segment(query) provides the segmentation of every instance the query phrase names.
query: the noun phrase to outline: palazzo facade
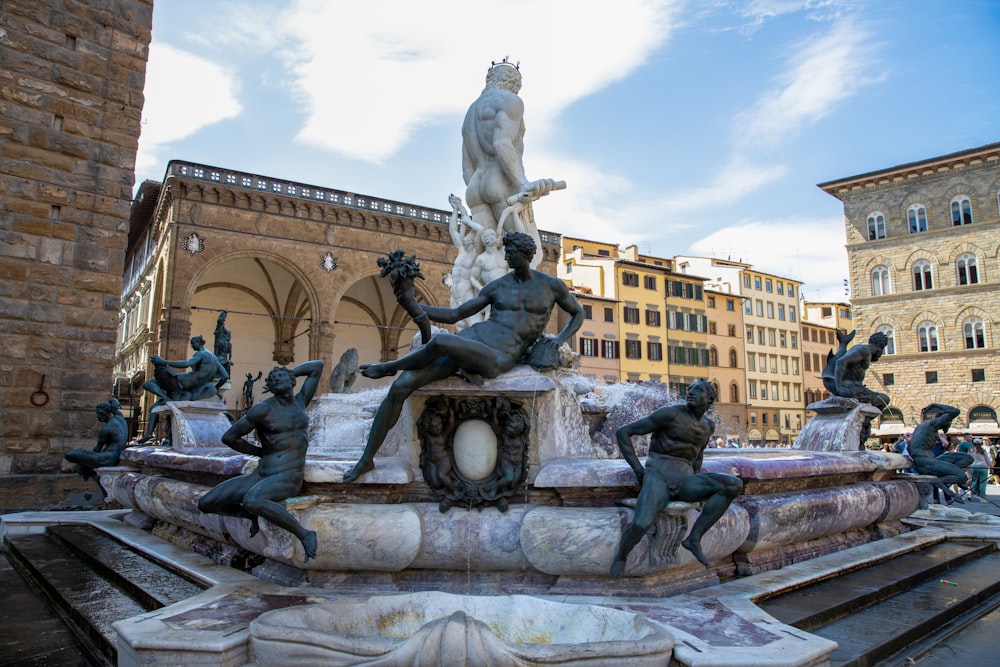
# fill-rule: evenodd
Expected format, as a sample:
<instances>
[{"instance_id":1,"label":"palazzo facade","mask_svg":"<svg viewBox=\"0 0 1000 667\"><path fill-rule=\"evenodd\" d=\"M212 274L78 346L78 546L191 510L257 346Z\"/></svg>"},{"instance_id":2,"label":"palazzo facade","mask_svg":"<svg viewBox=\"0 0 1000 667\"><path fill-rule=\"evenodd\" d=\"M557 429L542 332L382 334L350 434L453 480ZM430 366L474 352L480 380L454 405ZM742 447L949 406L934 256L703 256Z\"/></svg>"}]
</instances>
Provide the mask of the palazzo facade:
<instances>
[{"instance_id":1,"label":"palazzo facade","mask_svg":"<svg viewBox=\"0 0 1000 667\"><path fill-rule=\"evenodd\" d=\"M879 330L891 339L886 354L870 369L868 385L893 397L891 406L882 421L898 430L900 422L910 428L921 422L921 409L931 402L945 403L962 409L951 430L994 436L1000 434L996 419L1000 404L1000 188L1000 142L989 145L823 183L818 187L843 202L855 329L858 343Z\"/></svg>"}]
</instances>

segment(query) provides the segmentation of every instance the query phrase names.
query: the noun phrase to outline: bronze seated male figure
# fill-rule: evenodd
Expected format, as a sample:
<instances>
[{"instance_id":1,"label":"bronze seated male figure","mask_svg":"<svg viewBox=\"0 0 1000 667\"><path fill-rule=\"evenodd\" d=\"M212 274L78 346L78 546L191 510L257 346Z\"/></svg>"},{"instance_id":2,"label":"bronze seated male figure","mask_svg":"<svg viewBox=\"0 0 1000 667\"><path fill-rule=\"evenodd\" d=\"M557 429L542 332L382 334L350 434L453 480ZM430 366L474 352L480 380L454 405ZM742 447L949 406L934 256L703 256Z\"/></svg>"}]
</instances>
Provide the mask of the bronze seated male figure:
<instances>
[{"instance_id":1,"label":"bronze seated male figure","mask_svg":"<svg viewBox=\"0 0 1000 667\"><path fill-rule=\"evenodd\" d=\"M715 422L705 415L716 399L714 388L706 380L699 380L689 387L685 403L670 405L657 409L648 416L623 426L616 431L619 449L633 470L641 488L636 503L633 519L624 529L617 553L611 567L611 576L624 577L627 556L654 524L657 516L670 501L703 502L702 512L681 544L692 553L699 562L708 567L709 561L701 547L701 540L706 531L720 519L734 499L742 492L743 484L739 478L727 474L701 472L704 451L715 429ZM631 442L632 436L651 434L649 452L644 469Z\"/></svg>"},{"instance_id":2,"label":"bronze seated male figure","mask_svg":"<svg viewBox=\"0 0 1000 667\"><path fill-rule=\"evenodd\" d=\"M544 354L538 355L534 349L532 357L545 356L553 368L557 365L558 347L577 331L584 321L584 311L563 281L530 268L530 262L537 249L532 237L514 231L504 236L505 253L511 272L487 284L479 294L456 308L419 306L432 321L453 324L489 307L489 317L454 334L437 334L420 348L397 360L360 366L361 373L368 378L388 377L402 371L377 410L364 452L354 468L344 476L344 483L352 482L374 468L374 457L392 426L397 422L405 401L413 392L431 382L449 377L460 371L470 376L493 378L513 368L542 336L553 309L557 304L571 317L556 337L542 339L538 346L544 347Z\"/></svg>"}]
</instances>

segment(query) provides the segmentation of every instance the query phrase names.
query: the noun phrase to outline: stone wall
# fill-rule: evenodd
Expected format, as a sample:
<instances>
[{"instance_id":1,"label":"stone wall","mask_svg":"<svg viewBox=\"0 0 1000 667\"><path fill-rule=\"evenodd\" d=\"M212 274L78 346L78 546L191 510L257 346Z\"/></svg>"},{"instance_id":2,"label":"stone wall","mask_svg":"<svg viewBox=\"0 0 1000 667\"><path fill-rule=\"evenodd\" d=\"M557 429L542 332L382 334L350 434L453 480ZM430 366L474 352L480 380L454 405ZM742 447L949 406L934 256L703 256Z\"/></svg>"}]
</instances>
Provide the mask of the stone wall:
<instances>
[{"instance_id":1,"label":"stone wall","mask_svg":"<svg viewBox=\"0 0 1000 667\"><path fill-rule=\"evenodd\" d=\"M931 402L943 402L963 409L955 428L966 426L969 408L982 404L1000 409L1000 356L996 355L1000 342L1000 216L997 197L1000 192L1000 143L852 178L820 186L844 202L844 207L857 342L862 342L884 324L892 327L896 354L886 355L870 369L868 386L888 393L910 427L920 422L920 409ZM985 349L965 349L962 325L970 317L979 317L984 323ZM979 283L960 285L956 263L959 256L967 253L976 256ZM973 223L953 226L950 207L954 198L965 195L971 200ZM937 326L938 351L919 352L917 328L925 321ZM914 290L913 264L920 259L930 261L933 289ZM923 205L927 214L927 231L910 232L906 211L913 205ZM871 274L878 265L889 268L890 293L874 295ZM868 216L878 211L885 218L885 238L868 240ZM972 381L972 369L983 370L984 381ZM885 386L886 373L892 376L893 384ZM928 373L936 373L936 382L929 382Z\"/></svg>"},{"instance_id":2,"label":"stone wall","mask_svg":"<svg viewBox=\"0 0 1000 667\"><path fill-rule=\"evenodd\" d=\"M109 396L135 156L140 128L145 69L151 35L153 0L5 0L0 16L0 48L4 62L0 74L0 135L4 144L0 174L0 334L4 338L0 372L0 510L67 506L67 493L75 487L97 490L94 484L81 485L74 476L56 483L50 475L66 471L62 456L67 449L94 446L98 426L93 407Z\"/></svg>"}]
</instances>

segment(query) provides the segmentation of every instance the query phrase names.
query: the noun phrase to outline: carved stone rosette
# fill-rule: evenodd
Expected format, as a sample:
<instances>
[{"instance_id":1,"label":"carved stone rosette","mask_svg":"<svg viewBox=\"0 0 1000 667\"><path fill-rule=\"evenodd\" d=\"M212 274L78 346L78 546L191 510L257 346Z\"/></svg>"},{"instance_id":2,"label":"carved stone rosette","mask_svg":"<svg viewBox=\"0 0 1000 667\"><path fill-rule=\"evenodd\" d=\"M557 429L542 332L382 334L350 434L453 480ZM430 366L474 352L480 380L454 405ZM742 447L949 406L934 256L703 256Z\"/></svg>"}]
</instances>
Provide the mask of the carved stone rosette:
<instances>
[{"instance_id":1,"label":"carved stone rosette","mask_svg":"<svg viewBox=\"0 0 1000 667\"><path fill-rule=\"evenodd\" d=\"M421 445L420 464L425 479L443 512L457 505L478 509L496 505L501 512L508 510L509 499L523 486L527 471L527 452L530 421L520 405L502 396L490 398L460 398L437 396L428 400L417 422L417 430Z\"/></svg>"}]
</instances>

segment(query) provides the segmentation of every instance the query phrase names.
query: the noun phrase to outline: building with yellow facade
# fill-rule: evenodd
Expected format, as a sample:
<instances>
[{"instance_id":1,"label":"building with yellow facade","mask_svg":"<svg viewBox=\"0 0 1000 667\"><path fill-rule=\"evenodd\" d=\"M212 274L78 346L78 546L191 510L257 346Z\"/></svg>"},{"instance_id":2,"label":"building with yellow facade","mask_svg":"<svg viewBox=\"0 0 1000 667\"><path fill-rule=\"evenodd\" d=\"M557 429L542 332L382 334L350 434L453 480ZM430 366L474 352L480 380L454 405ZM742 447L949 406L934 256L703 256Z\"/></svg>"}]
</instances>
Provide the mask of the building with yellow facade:
<instances>
[{"instance_id":1,"label":"building with yellow facade","mask_svg":"<svg viewBox=\"0 0 1000 667\"><path fill-rule=\"evenodd\" d=\"M563 260L559 268L559 276L575 287L586 288L596 297L601 298L601 317L609 317L605 308L614 308L613 319L617 325L618 377L623 382L655 381L667 383L674 392L683 394L690 383L706 376L709 358L702 278L697 276L676 274L673 270L672 260L639 254L635 245L621 250L615 244L568 237L563 237ZM581 358L581 371L603 378L603 366L599 371L594 358ZM604 341L608 341L607 352L611 352L610 338L601 338L598 352L604 353ZM578 340L574 349L581 347Z\"/></svg>"},{"instance_id":2,"label":"building with yellow facade","mask_svg":"<svg viewBox=\"0 0 1000 667\"><path fill-rule=\"evenodd\" d=\"M837 329L828 325L816 323L810 320L801 322L801 342L803 377L804 406L825 399L831 394L824 387L821 377L829 353L838 349ZM813 411L807 411L807 416L813 416Z\"/></svg>"},{"instance_id":3,"label":"building with yellow facade","mask_svg":"<svg viewBox=\"0 0 1000 667\"><path fill-rule=\"evenodd\" d=\"M595 295L590 288L571 286L571 291L583 308L585 313L584 323L568 342L571 348L579 354L580 372L592 381L605 384L618 382L620 378L620 342L618 328L618 305L616 299ZM570 318L561 308L559 312L559 329L564 328Z\"/></svg>"},{"instance_id":4,"label":"building with yellow facade","mask_svg":"<svg viewBox=\"0 0 1000 667\"><path fill-rule=\"evenodd\" d=\"M706 313L708 320L709 365L708 378L715 388L717 395L715 409L720 418L716 434L728 440L746 441L747 404L745 390L746 384L742 316L742 298L736 294L706 287L705 292Z\"/></svg>"},{"instance_id":5,"label":"building with yellow facade","mask_svg":"<svg viewBox=\"0 0 1000 667\"><path fill-rule=\"evenodd\" d=\"M674 258L678 272L705 275L709 286L737 289L743 301L743 329L745 353L748 438L752 444L790 444L796 438L804 423L804 416L798 298L800 282L753 269L749 264L713 258L679 256Z\"/></svg>"},{"instance_id":6,"label":"building with yellow facade","mask_svg":"<svg viewBox=\"0 0 1000 667\"><path fill-rule=\"evenodd\" d=\"M849 333L854 329L851 304L841 302L808 302L802 301L800 305L802 313L802 320L840 330Z\"/></svg>"}]
</instances>

